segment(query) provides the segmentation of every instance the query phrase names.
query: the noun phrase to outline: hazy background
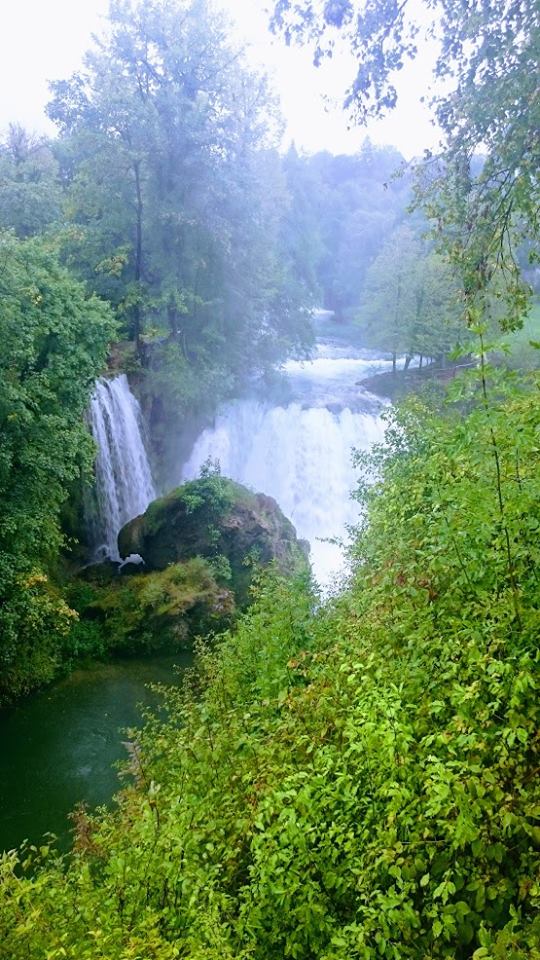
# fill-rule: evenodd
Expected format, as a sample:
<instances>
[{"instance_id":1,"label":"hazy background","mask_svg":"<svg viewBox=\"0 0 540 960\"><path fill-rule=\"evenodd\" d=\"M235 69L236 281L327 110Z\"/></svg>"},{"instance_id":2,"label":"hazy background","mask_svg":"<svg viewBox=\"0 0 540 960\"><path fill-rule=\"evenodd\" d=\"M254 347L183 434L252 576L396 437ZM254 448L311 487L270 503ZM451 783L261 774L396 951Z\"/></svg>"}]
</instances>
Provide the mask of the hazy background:
<instances>
[{"instance_id":1,"label":"hazy background","mask_svg":"<svg viewBox=\"0 0 540 960\"><path fill-rule=\"evenodd\" d=\"M268 30L267 0L216 0L215 5L224 8L235 22L235 31L248 50L251 61L264 67L273 76L287 123L284 148L293 140L299 149L310 152L327 149L335 153L357 151L366 135L379 144L394 144L407 159L436 144L437 134L430 121L427 107L419 101L426 93L434 57L433 50L425 48L417 59L400 73L398 87L401 102L391 116L368 127L349 130L347 120L340 109L340 98L354 69L353 61L344 54L315 70L308 50L286 48L281 39L272 37ZM35 131L52 132L53 128L44 115L44 107L48 99L47 81L67 77L81 65L81 59L90 42L91 33L99 30L109 0L18 0L4 7L0 20L2 43L0 62L0 130L14 120Z\"/></svg>"}]
</instances>

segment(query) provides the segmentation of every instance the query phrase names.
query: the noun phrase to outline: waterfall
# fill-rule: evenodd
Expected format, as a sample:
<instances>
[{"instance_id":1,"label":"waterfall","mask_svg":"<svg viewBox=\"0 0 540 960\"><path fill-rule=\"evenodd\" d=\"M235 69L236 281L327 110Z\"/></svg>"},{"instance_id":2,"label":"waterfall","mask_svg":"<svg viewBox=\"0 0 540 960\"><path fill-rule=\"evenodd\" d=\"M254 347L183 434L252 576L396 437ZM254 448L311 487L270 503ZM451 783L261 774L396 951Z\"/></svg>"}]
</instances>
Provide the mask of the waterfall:
<instances>
[{"instance_id":1,"label":"waterfall","mask_svg":"<svg viewBox=\"0 0 540 960\"><path fill-rule=\"evenodd\" d=\"M107 557L114 560L120 559L117 544L117 536L124 524L145 511L148 505L156 496L149 464L142 437L141 414L139 404L131 392L125 374L111 379L98 379L90 405L89 417L91 429L98 448L95 466L96 482L92 505L87 511L95 559Z\"/></svg>"},{"instance_id":2,"label":"waterfall","mask_svg":"<svg viewBox=\"0 0 540 960\"><path fill-rule=\"evenodd\" d=\"M249 397L237 400L218 411L214 424L200 435L182 472L183 480L197 477L203 463L210 458L219 461L222 473L257 491L273 496L287 517L292 520L300 537L310 542L312 567L316 578L324 588L333 584L344 568L344 553L339 541L347 538L348 528L359 520L359 504L350 497L358 481L352 459L352 449L365 450L384 439L384 423L380 415L387 403L363 388L362 379L392 369L392 360L373 351L353 346L336 337L319 339L311 361L289 360L283 367L290 399L278 405L269 399L261 402Z\"/></svg>"},{"instance_id":3,"label":"waterfall","mask_svg":"<svg viewBox=\"0 0 540 960\"><path fill-rule=\"evenodd\" d=\"M306 407L295 401L287 406L272 406L248 399L231 403L218 414L214 426L201 434L183 471L183 479L198 477L201 465L209 458L219 460L222 473L256 490L273 496L296 527L298 535L310 541L312 566L317 580L326 586L343 566L342 550L337 543L321 542L319 538L338 538L346 536L348 526L359 519L359 505L349 497L356 484L356 476L352 461L352 448L367 449L383 438L383 424L378 412L354 412L348 406L334 413L324 406Z\"/></svg>"}]
</instances>

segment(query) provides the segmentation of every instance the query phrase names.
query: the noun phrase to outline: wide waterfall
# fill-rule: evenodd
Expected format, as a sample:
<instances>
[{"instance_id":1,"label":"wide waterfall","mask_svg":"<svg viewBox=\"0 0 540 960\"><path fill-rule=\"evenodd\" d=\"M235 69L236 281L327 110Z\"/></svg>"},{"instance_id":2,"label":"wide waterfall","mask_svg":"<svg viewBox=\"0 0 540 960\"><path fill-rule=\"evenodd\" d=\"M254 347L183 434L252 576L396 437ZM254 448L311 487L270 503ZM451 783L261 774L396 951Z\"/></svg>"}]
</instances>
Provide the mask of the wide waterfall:
<instances>
[{"instance_id":1,"label":"wide waterfall","mask_svg":"<svg viewBox=\"0 0 540 960\"><path fill-rule=\"evenodd\" d=\"M117 544L117 536L123 525L136 516L144 512L149 504L156 496L149 463L143 441L140 406L131 392L126 376L123 374L112 379L101 379L97 381L91 401L89 414L92 433L98 448L95 468L96 480L92 507L87 512L95 558L120 559Z\"/></svg>"},{"instance_id":2,"label":"wide waterfall","mask_svg":"<svg viewBox=\"0 0 540 960\"><path fill-rule=\"evenodd\" d=\"M326 341L319 343L314 361L304 363L288 361L286 370L293 401L281 406L249 399L235 401L218 412L214 425L201 434L183 471L183 479L196 477L207 458L219 461L222 473L256 490L273 496L296 527L298 535L310 541L312 565L316 577L321 584L328 585L343 566L343 549L334 540L346 537L347 527L359 519L359 507L350 495L357 481L352 459L353 448L365 450L383 439L384 425L380 415L385 404L358 386L359 378L390 368L391 363L368 352Z\"/></svg>"}]
</instances>

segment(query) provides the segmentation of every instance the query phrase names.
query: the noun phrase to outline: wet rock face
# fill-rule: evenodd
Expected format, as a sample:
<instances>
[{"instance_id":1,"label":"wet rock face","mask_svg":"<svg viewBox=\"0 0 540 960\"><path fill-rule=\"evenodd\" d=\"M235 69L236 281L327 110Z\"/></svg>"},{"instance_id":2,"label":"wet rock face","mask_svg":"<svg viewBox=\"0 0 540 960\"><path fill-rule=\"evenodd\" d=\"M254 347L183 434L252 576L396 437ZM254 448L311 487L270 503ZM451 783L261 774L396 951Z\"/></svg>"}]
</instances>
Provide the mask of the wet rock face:
<instances>
[{"instance_id":1,"label":"wet rock face","mask_svg":"<svg viewBox=\"0 0 540 960\"><path fill-rule=\"evenodd\" d=\"M184 484L164 497L152 502L144 514L129 522L120 532L118 542L121 555L138 554L143 558L148 571L164 569L171 564L181 562L197 556L229 565L232 587L240 603L246 602L254 567L268 565L274 560L282 574L290 575L307 569L308 547L305 541L298 541L293 525L283 514L275 500L263 494L255 494L239 484L218 475L210 475Z\"/></svg>"}]
</instances>

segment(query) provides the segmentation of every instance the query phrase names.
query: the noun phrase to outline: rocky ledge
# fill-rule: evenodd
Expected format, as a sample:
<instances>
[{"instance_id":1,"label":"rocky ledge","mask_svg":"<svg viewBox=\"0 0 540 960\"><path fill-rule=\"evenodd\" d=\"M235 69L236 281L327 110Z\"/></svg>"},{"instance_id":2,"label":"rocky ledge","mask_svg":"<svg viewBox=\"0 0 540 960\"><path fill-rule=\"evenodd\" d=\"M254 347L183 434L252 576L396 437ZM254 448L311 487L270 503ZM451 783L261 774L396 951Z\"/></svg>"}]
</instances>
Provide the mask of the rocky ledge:
<instances>
[{"instance_id":1,"label":"rocky ledge","mask_svg":"<svg viewBox=\"0 0 540 960\"><path fill-rule=\"evenodd\" d=\"M284 515L274 499L265 495L252 492L245 487L218 474L210 474L176 488L164 497L152 502L145 513L131 521L121 530L118 542L121 555L139 554L143 558L146 571L158 571L199 556L210 562L219 575L220 568L229 581L238 603L241 607L248 601L250 585L254 570L274 562L283 575L293 575L307 570L309 547L305 541L298 540L294 526Z\"/></svg>"}]
</instances>

